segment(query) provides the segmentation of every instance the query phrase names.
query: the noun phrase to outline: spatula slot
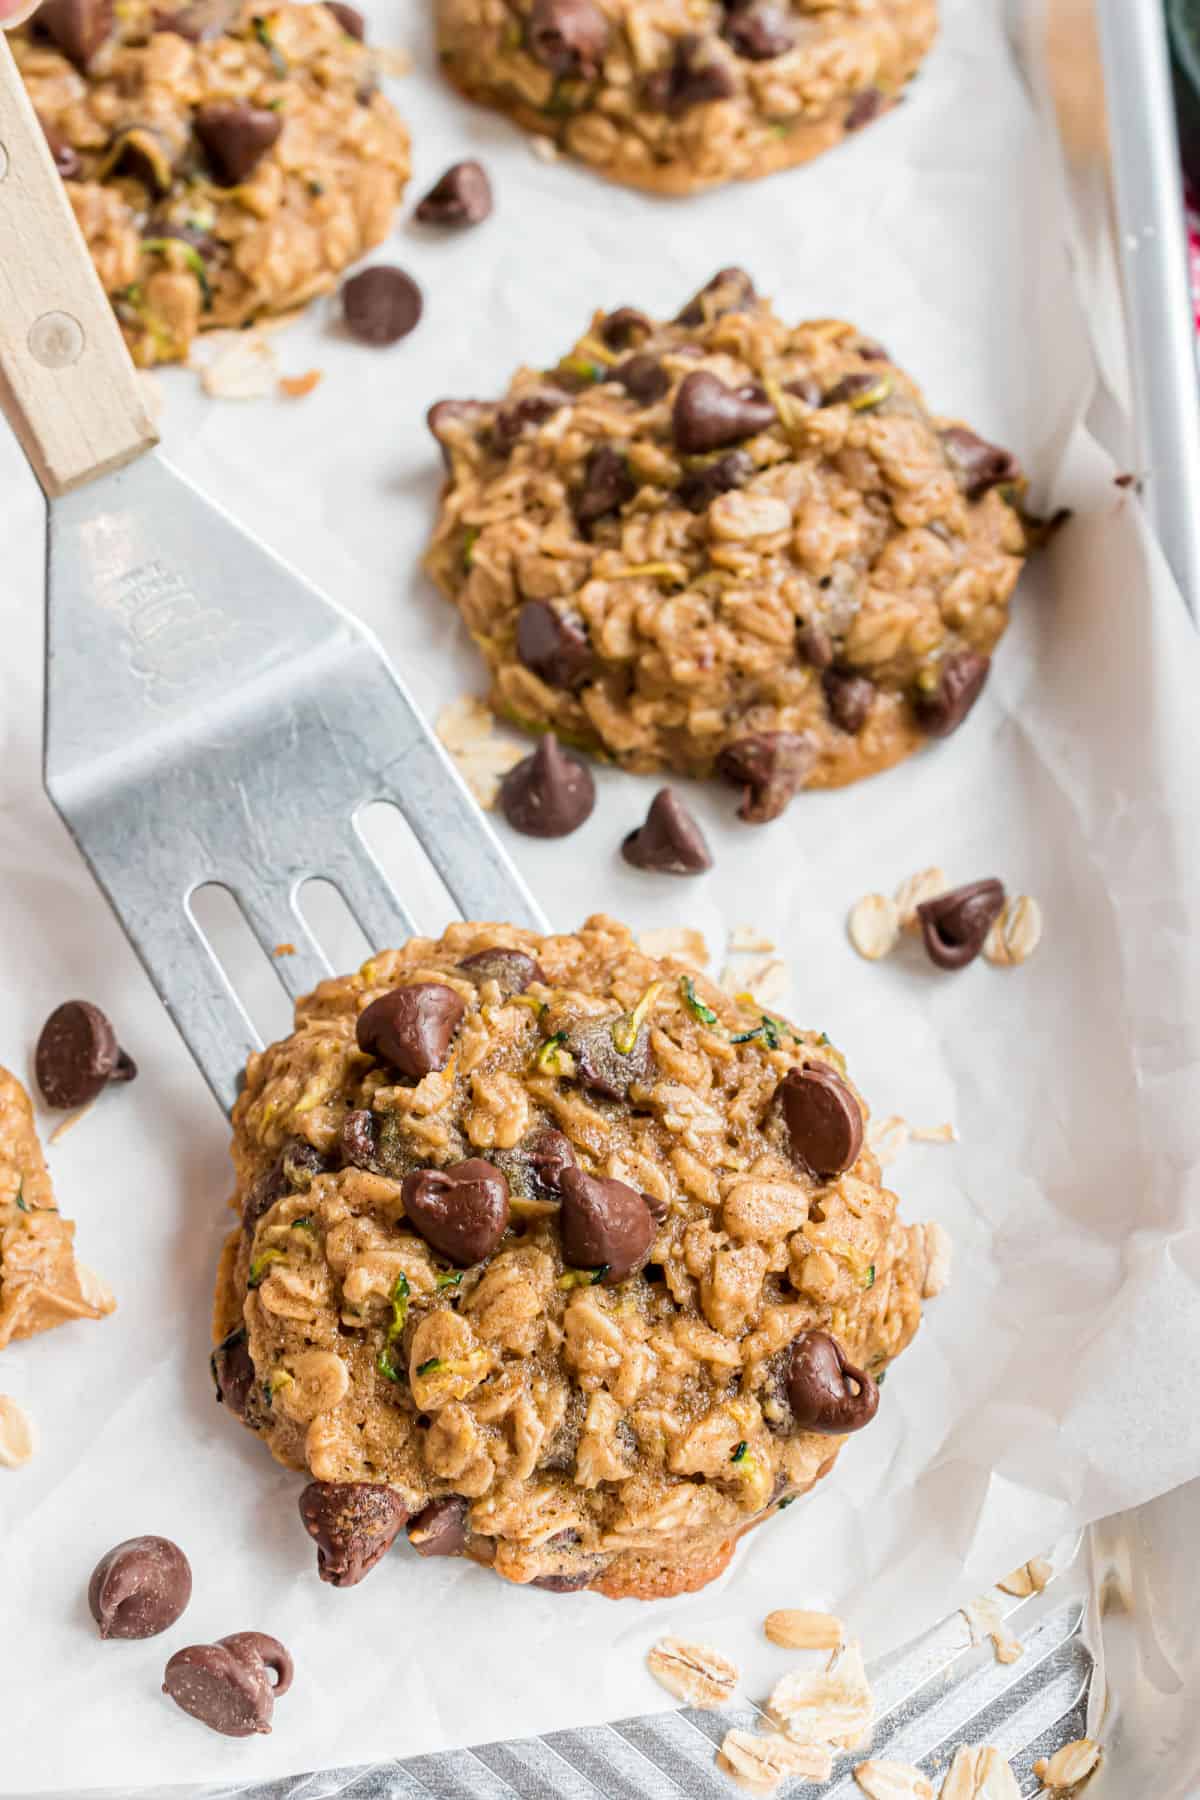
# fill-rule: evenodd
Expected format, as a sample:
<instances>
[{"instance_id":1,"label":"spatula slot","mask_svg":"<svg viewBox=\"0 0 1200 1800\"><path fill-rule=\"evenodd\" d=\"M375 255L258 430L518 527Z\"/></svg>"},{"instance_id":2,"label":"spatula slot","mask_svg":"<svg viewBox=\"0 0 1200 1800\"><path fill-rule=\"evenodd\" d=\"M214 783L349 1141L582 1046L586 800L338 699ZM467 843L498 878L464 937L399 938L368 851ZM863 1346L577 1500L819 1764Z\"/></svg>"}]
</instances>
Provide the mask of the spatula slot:
<instances>
[{"instance_id":1,"label":"spatula slot","mask_svg":"<svg viewBox=\"0 0 1200 1800\"><path fill-rule=\"evenodd\" d=\"M355 828L392 887L403 896L406 908L415 922L415 929L426 935L438 936L451 921L462 916L462 910L455 902L400 808L389 801L374 801L360 808L354 818ZM374 949L394 946L375 944Z\"/></svg>"},{"instance_id":2,"label":"spatula slot","mask_svg":"<svg viewBox=\"0 0 1200 1800\"><path fill-rule=\"evenodd\" d=\"M190 897L189 909L194 925L218 963L261 1038L268 1044L291 1030L292 1008L279 970L261 949L231 889L212 881L199 886ZM280 940L281 951L292 940Z\"/></svg>"},{"instance_id":3,"label":"spatula slot","mask_svg":"<svg viewBox=\"0 0 1200 1800\"><path fill-rule=\"evenodd\" d=\"M349 972L361 966L376 947L371 944L340 891L331 881L313 877L301 886L298 897L298 908L309 929L336 972Z\"/></svg>"}]
</instances>

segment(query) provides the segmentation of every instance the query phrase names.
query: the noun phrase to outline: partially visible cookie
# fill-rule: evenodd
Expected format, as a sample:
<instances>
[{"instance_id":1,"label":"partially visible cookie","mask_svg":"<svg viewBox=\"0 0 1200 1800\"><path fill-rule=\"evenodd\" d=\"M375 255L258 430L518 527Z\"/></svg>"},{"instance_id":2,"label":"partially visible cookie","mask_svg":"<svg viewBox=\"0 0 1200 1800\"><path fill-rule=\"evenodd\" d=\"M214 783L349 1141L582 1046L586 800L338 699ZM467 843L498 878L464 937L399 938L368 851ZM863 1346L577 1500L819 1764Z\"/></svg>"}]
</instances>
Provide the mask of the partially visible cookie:
<instances>
[{"instance_id":1,"label":"partially visible cookie","mask_svg":"<svg viewBox=\"0 0 1200 1800\"><path fill-rule=\"evenodd\" d=\"M724 269L671 320L660 322L629 306L598 314L570 352L539 370L520 369L500 401L441 401L429 416L449 470L427 566L461 611L493 674L492 706L504 718L634 769L720 776L741 789L743 818L773 819L800 788L839 786L885 768L962 723L981 691L1032 536L1021 506L1025 482L1015 458L962 426L931 415L914 383L873 338L837 319L787 326L739 268Z\"/></svg>"},{"instance_id":2,"label":"partially visible cookie","mask_svg":"<svg viewBox=\"0 0 1200 1800\"><path fill-rule=\"evenodd\" d=\"M74 1225L60 1215L35 1129L30 1099L16 1077L0 1067L0 1347L78 1318L100 1318L116 1309L112 1295L96 1276L76 1262L74 1246Z\"/></svg>"},{"instance_id":3,"label":"partially visible cookie","mask_svg":"<svg viewBox=\"0 0 1200 1800\"><path fill-rule=\"evenodd\" d=\"M292 310L333 287L340 272L386 236L409 173L409 135L376 83L371 51L346 28L334 5L185 0L176 8L132 0L114 10L102 0L47 0L33 20L11 39L19 68L45 131L100 277L113 302L134 359L141 367L185 358L197 333Z\"/></svg>"},{"instance_id":4,"label":"partially visible cookie","mask_svg":"<svg viewBox=\"0 0 1200 1800\"><path fill-rule=\"evenodd\" d=\"M829 1040L733 1000L681 962L644 955L623 925L597 915L574 934L546 937L503 926L455 923L440 940L414 939L299 1002L293 1035L252 1058L233 1119L239 1222L217 1275L214 1369L220 1398L289 1466L311 1476L298 1504L326 1582L352 1586L409 1541L421 1555L467 1555L521 1585L651 1598L694 1590L722 1572L740 1535L830 1471L848 1434L869 1427L879 1403L878 1377L919 1325L924 1240L904 1227L862 1132L866 1109Z\"/></svg>"},{"instance_id":5,"label":"partially visible cookie","mask_svg":"<svg viewBox=\"0 0 1200 1800\"><path fill-rule=\"evenodd\" d=\"M498 108L611 179L662 193L684 194L733 180L759 177L810 159L871 122L896 103L933 42L937 25L937 0L623 0L435 0L439 51L447 77L468 96Z\"/></svg>"}]
</instances>

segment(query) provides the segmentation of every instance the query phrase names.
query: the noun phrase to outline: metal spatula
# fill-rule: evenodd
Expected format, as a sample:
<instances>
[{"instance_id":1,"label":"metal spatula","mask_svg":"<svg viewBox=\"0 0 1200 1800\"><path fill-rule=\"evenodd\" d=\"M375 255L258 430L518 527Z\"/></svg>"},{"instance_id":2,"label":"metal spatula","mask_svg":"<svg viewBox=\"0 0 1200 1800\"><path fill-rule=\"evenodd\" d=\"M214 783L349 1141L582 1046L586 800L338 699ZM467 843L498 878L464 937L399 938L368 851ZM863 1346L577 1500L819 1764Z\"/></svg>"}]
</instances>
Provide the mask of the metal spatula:
<instances>
[{"instance_id":1,"label":"metal spatula","mask_svg":"<svg viewBox=\"0 0 1200 1800\"><path fill-rule=\"evenodd\" d=\"M259 1036L191 911L197 888L214 881L231 891L266 955L284 941L296 952L271 964L293 999L332 971L296 904L300 885L317 875L336 886L374 948L402 943L416 928L355 823L374 801L393 802L403 813L466 917L544 926L533 900L372 635L281 563L159 457L140 387L9 51L0 34L0 377L5 407L48 498L45 785L221 1106L230 1109L240 1068Z\"/></svg>"}]
</instances>

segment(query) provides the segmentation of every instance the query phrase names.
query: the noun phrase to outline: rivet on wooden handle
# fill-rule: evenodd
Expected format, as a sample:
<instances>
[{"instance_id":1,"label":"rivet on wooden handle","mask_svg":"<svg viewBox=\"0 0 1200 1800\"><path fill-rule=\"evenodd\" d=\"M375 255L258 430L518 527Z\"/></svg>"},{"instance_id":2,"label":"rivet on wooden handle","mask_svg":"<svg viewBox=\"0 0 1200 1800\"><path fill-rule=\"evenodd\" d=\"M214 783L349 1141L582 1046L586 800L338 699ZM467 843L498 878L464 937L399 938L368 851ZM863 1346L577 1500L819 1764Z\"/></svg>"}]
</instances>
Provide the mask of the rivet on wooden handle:
<instances>
[{"instance_id":1,"label":"rivet on wooden handle","mask_svg":"<svg viewBox=\"0 0 1200 1800\"><path fill-rule=\"evenodd\" d=\"M8 45L0 33L0 406L22 443L46 492L53 498L133 459L158 440L107 296L101 286Z\"/></svg>"}]
</instances>

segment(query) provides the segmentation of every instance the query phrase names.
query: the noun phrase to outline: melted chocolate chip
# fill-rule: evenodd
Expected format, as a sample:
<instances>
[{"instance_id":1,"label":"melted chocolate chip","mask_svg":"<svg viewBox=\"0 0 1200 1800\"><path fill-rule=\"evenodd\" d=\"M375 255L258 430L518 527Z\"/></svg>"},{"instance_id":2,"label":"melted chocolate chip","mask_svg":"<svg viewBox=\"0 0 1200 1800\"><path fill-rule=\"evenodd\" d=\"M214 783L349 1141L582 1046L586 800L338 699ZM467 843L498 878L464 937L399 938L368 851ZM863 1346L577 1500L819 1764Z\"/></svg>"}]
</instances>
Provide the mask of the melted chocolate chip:
<instances>
[{"instance_id":1,"label":"melted chocolate chip","mask_svg":"<svg viewBox=\"0 0 1200 1800\"><path fill-rule=\"evenodd\" d=\"M538 1134L524 1154L534 1186L543 1197L556 1198L560 1196L562 1178L566 1171L577 1165L570 1139L555 1129L547 1129Z\"/></svg>"},{"instance_id":2,"label":"melted chocolate chip","mask_svg":"<svg viewBox=\"0 0 1200 1800\"><path fill-rule=\"evenodd\" d=\"M486 171L478 161L468 160L453 164L439 179L416 208L415 217L423 223L457 227L477 224L489 218L493 208L492 190Z\"/></svg>"},{"instance_id":3,"label":"melted chocolate chip","mask_svg":"<svg viewBox=\"0 0 1200 1800\"><path fill-rule=\"evenodd\" d=\"M687 376L677 389L672 412L672 434L675 447L687 453L700 453L728 446L766 429L775 422L777 414L762 389L753 384L733 389L707 370L698 370Z\"/></svg>"},{"instance_id":4,"label":"melted chocolate chip","mask_svg":"<svg viewBox=\"0 0 1200 1800\"><path fill-rule=\"evenodd\" d=\"M965 967L979 955L993 924L1004 908L1006 896L1002 882L988 878L948 891L918 905L917 911L925 948L932 962L939 968L952 971Z\"/></svg>"},{"instance_id":5,"label":"melted chocolate chip","mask_svg":"<svg viewBox=\"0 0 1200 1800\"><path fill-rule=\"evenodd\" d=\"M409 1079L417 1080L444 1067L449 1057L450 1045L464 1015L465 1005L455 990L439 983L422 983L395 989L376 1000L359 1016L356 1035L359 1049L391 1065Z\"/></svg>"},{"instance_id":6,"label":"melted chocolate chip","mask_svg":"<svg viewBox=\"0 0 1200 1800\"><path fill-rule=\"evenodd\" d=\"M194 43L214 41L225 33L238 10L237 0L189 0L189 3L169 12L156 12L154 16L155 30L172 33Z\"/></svg>"},{"instance_id":7,"label":"melted chocolate chip","mask_svg":"<svg viewBox=\"0 0 1200 1800\"><path fill-rule=\"evenodd\" d=\"M35 1074L47 1106L66 1109L80 1107L95 1099L110 1082L126 1082L136 1078L136 1064L120 1049L112 1025L100 1008L87 1001L67 1001L54 1010L41 1031L35 1053Z\"/></svg>"},{"instance_id":8,"label":"melted chocolate chip","mask_svg":"<svg viewBox=\"0 0 1200 1800\"><path fill-rule=\"evenodd\" d=\"M522 760L505 777L500 788L500 805L509 824L522 834L543 838L555 838L569 835L586 821L595 805L595 784L590 771L581 760L564 752L553 733L544 734L532 755Z\"/></svg>"},{"instance_id":9,"label":"melted chocolate chip","mask_svg":"<svg viewBox=\"0 0 1200 1800\"><path fill-rule=\"evenodd\" d=\"M284 121L280 112L254 106L245 100L208 103L198 108L193 119L194 128L218 182L232 188L246 182L281 135Z\"/></svg>"},{"instance_id":10,"label":"melted chocolate chip","mask_svg":"<svg viewBox=\"0 0 1200 1800\"><path fill-rule=\"evenodd\" d=\"M794 1340L787 1359L786 1386L795 1424L800 1430L831 1435L845 1435L864 1428L874 1417L879 1405L879 1388L871 1377L848 1361L838 1340L821 1331L807 1331Z\"/></svg>"},{"instance_id":11,"label":"melted chocolate chip","mask_svg":"<svg viewBox=\"0 0 1200 1800\"><path fill-rule=\"evenodd\" d=\"M293 1677L292 1657L278 1640L256 1632L240 1632L221 1639L214 1644L190 1646L177 1652L166 1665L162 1689L185 1711L220 1734L238 1737L269 1733L275 1700L287 1692ZM274 1684L268 1671L275 1673Z\"/></svg>"},{"instance_id":12,"label":"melted chocolate chip","mask_svg":"<svg viewBox=\"0 0 1200 1800\"><path fill-rule=\"evenodd\" d=\"M210 1367L218 1403L226 1405L239 1418L246 1419L250 1397L255 1391L256 1371L248 1346L247 1332L245 1326L239 1326L229 1333L213 1350L210 1357Z\"/></svg>"},{"instance_id":13,"label":"melted chocolate chip","mask_svg":"<svg viewBox=\"0 0 1200 1800\"><path fill-rule=\"evenodd\" d=\"M768 822L780 816L795 793L802 788L815 760L815 748L809 735L780 732L754 734L738 740L722 749L717 760L717 771L726 781L744 788L737 815L748 822L759 823Z\"/></svg>"},{"instance_id":14,"label":"melted chocolate chip","mask_svg":"<svg viewBox=\"0 0 1200 1800\"><path fill-rule=\"evenodd\" d=\"M713 53L713 41L689 32L676 39L670 63L647 76L643 86L644 101L651 108L676 117L697 105L729 98L736 90L736 82L727 64Z\"/></svg>"},{"instance_id":15,"label":"melted chocolate chip","mask_svg":"<svg viewBox=\"0 0 1200 1800\"><path fill-rule=\"evenodd\" d=\"M846 733L857 733L866 722L875 702L877 691L874 683L867 677L831 668L825 671L822 684L829 714L835 724Z\"/></svg>"},{"instance_id":16,"label":"melted chocolate chip","mask_svg":"<svg viewBox=\"0 0 1200 1800\"><path fill-rule=\"evenodd\" d=\"M48 36L66 58L83 71L112 31L114 13L113 0L44 0L34 17L37 36Z\"/></svg>"},{"instance_id":17,"label":"melted chocolate chip","mask_svg":"<svg viewBox=\"0 0 1200 1800\"><path fill-rule=\"evenodd\" d=\"M671 788L663 788L654 797L643 825L626 836L622 844L622 855L627 862L643 870L680 875L700 874L712 867L712 857L701 829Z\"/></svg>"},{"instance_id":18,"label":"melted chocolate chip","mask_svg":"<svg viewBox=\"0 0 1200 1800\"><path fill-rule=\"evenodd\" d=\"M669 389L670 378L659 359L650 353L638 353L612 370L611 379L621 385L631 397L643 405L651 405L663 397Z\"/></svg>"},{"instance_id":19,"label":"melted chocolate chip","mask_svg":"<svg viewBox=\"0 0 1200 1800\"><path fill-rule=\"evenodd\" d=\"M545 601L531 600L523 604L517 616L516 647L519 660L549 686L573 692L588 683L595 673L595 660L584 621L573 611L559 609Z\"/></svg>"},{"instance_id":20,"label":"melted chocolate chip","mask_svg":"<svg viewBox=\"0 0 1200 1800\"><path fill-rule=\"evenodd\" d=\"M583 490L576 499L574 510L577 523L586 536L589 526L601 518L619 511L637 493L637 484L630 470L627 456L609 444L594 446L586 459Z\"/></svg>"},{"instance_id":21,"label":"melted chocolate chip","mask_svg":"<svg viewBox=\"0 0 1200 1800\"><path fill-rule=\"evenodd\" d=\"M685 475L676 490L676 498L687 509L698 513L704 511L718 495L740 488L756 472L753 458L745 450L732 450L712 461L690 471Z\"/></svg>"},{"instance_id":22,"label":"melted chocolate chip","mask_svg":"<svg viewBox=\"0 0 1200 1800\"><path fill-rule=\"evenodd\" d=\"M855 96L847 112L844 123L847 132L852 134L877 118L885 108L885 97L879 88L868 87Z\"/></svg>"},{"instance_id":23,"label":"melted chocolate chip","mask_svg":"<svg viewBox=\"0 0 1200 1800\"><path fill-rule=\"evenodd\" d=\"M604 12L591 0L534 0L528 23L527 40L532 57L557 76L590 78L598 72L609 42L609 25Z\"/></svg>"},{"instance_id":24,"label":"melted chocolate chip","mask_svg":"<svg viewBox=\"0 0 1200 1800\"><path fill-rule=\"evenodd\" d=\"M391 1547L406 1521L407 1512L398 1494L386 1484L366 1482L337 1483L317 1481L310 1484L300 1496L299 1511L306 1530L317 1544L319 1578L337 1587L355 1586L373 1569Z\"/></svg>"},{"instance_id":25,"label":"melted chocolate chip","mask_svg":"<svg viewBox=\"0 0 1200 1800\"><path fill-rule=\"evenodd\" d=\"M835 653L832 640L823 627L810 623L801 628L797 637L797 651L802 660L818 670L825 670L833 663Z\"/></svg>"},{"instance_id":26,"label":"melted chocolate chip","mask_svg":"<svg viewBox=\"0 0 1200 1800\"><path fill-rule=\"evenodd\" d=\"M99 1561L91 1577L88 1592L89 1608L103 1639L146 1639L171 1627L185 1611L192 1593L192 1576L188 1559L176 1544L160 1536L139 1536L118 1544Z\"/></svg>"},{"instance_id":27,"label":"melted chocolate chip","mask_svg":"<svg viewBox=\"0 0 1200 1800\"><path fill-rule=\"evenodd\" d=\"M529 1586L553 1593L570 1593L582 1591L589 1587L596 1571L594 1567L572 1574L552 1574L535 1577L528 1583Z\"/></svg>"},{"instance_id":28,"label":"melted chocolate chip","mask_svg":"<svg viewBox=\"0 0 1200 1800\"><path fill-rule=\"evenodd\" d=\"M461 1496L451 1495L430 1501L407 1525L408 1539L415 1550L424 1557L458 1556L464 1552L468 1535L469 1500Z\"/></svg>"},{"instance_id":29,"label":"melted chocolate chip","mask_svg":"<svg viewBox=\"0 0 1200 1800\"><path fill-rule=\"evenodd\" d=\"M618 351L628 349L642 342L653 333L653 323L644 313L629 307L620 307L606 317L599 328L600 336L608 348Z\"/></svg>"},{"instance_id":30,"label":"melted chocolate chip","mask_svg":"<svg viewBox=\"0 0 1200 1800\"><path fill-rule=\"evenodd\" d=\"M823 394L820 404L824 407L852 403L858 398L869 394L879 388L881 399L886 397L881 387L881 377L868 371L855 371L844 376Z\"/></svg>"},{"instance_id":31,"label":"melted chocolate chip","mask_svg":"<svg viewBox=\"0 0 1200 1800\"><path fill-rule=\"evenodd\" d=\"M701 325L730 313L749 310L757 304L758 297L752 279L746 271L736 266L728 266L718 271L714 276L687 304L676 317L675 323L687 326Z\"/></svg>"},{"instance_id":32,"label":"melted chocolate chip","mask_svg":"<svg viewBox=\"0 0 1200 1800\"><path fill-rule=\"evenodd\" d=\"M807 405L815 409L823 404L823 390L815 377L796 377L784 385L785 392L801 400Z\"/></svg>"},{"instance_id":33,"label":"melted chocolate chip","mask_svg":"<svg viewBox=\"0 0 1200 1800\"><path fill-rule=\"evenodd\" d=\"M520 994L534 981L545 983L545 976L534 958L519 949L497 946L476 952L459 963L458 967L475 982L494 981L498 984L504 997Z\"/></svg>"},{"instance_id":34,"label":"melted chocolate chip","mask_svg":"<svg viewBox=\"0 0 1200 1800\"><path fill-rule=\"evenodd\" d=\"M575 1060L578 1076L583 1085L606 1098L624 1099L633 1083L642 1084L649 1078L652 1064L648 1031L644 1025L638 1032L631 1050L627 1054L619 1051L613 1038L613 1029L620 1020L619 1016L582 1021L568 1030L566 1047Z\"/></svg>"},{"instance_id":35,"label":"melted chocolate chip","mask_svg":"<svg viewBox=\"0 0 1200 1800\"><path fill-rule=\"evenodd\" d=\"M405 1215L416 1231L436 1250L459 1266L469 1266L486 1260L497 1247L507 1228L510 1208L508 1182L499 1167L475 1157L442 1169L425 1169L406 1175L401 1189Z\"/></svg>"},{"instance_id":36,"label":"melted chocolate chip","mask_svg":"<svg viewBox=\"0 0 1200 1800\"><path fill-rule=\"evenodd\" d=\"M377 1124L373 1113L366 1109L355 1109L346 1114L340 1131L340 1146L343 1162L348 1166L371 1170L377 1168L378 1154Z\"/></svg>"},{"instance_id":37,"label":"melted chocolate chip","mask_svg":"<svg viewBox=\"0 0 1200 1800\"><path fill-rule=\"evenodd\" d=\"M947 458L968 499L977 500L992 487L1021 481L1023 477L1020 465L1010 451L989 443L965 427L952 427L941 434Z\"/></svg>"},{"instance_id":38,"label":"melted chocolate chip","mask_svg":"<svg viewBox=\"0 0 1200 1800\"><path fill-rule=\"evenodd\" d=\"M530 391L497 412L494 420L493 437L497 449L504 455L509 452L526 429L540 425L565 405L571 404L571 395L558 388L545 387Z\"/></svg>"},{"instance_id":39,"label":"melted chocolate chip","mask_svg":"<svg viewBox=\"0 0 1200 1800\"><path fill-rule=\"evenodd\" d=\"M936 686L932 692L918 691L913 704L918 722L930 736L940 738L950 735L963 723L980 695L990 671L990 658L970 650L965 649L954 652L941 663Z\"/></svg>"},{"instance_id":40,"label":"melted chocolate chip","mask_svg":"<svg viewBox=\"0 0 1200 1800\"><path fill-rule=\"evenodd\" d=\"M363 14L345 0L324 0L327 9L334 17L345 34L360 43L366 40L366 23Z\"/></svg>"},{"instance_id":41,"label":"melted chocolate chip","mask_svg":"<svg viewBox=\"0 0 1200 1800\"><path fill-rule=\"evenodd\" d=\"M434 403L427 411L426 422L431 434L439 441L444 465L448 470L452 465L451 439L445 428L455 421L460 421L466 424L477 423L491 410L485 403L471 400L447 400Z\"/></svg>"},{"instance_id":42,"label":"melted chocolate chip","mask_svg":"<svg viewBox=\"0 0 1200 1800\"><path fill-rule=\"evenodd\" d=\"M863 1117L857 1101L846 1083L825 1063L813 1063L789 1070L778 1089L793 1158L821 1179L830 1179L852 1167L861 1151L863 1140Z\"/></svg>"},{"instance_id":43,"label":"melted chocolate chip","mask_svg":"<svg viewBox=\"0 0 1200 1800\"><path fill-rule=\"evenodd\" d=\"M341 292L342 313L347 330L358 341L373 347L386 347L409 335L419 322L423 311L423 297L417 284L403 270L385 265L376 265L357 274L344 283Z\"/></svg>"},{"instance_id":44,"label":"melted chocolate chip","mask_svg":"<svg viewBox=\"0 0 1200 1800\"><path fill-rule=\"evenodd\" d=\"M576 1167L564 1171L560 1183L562 1202L559 1219L565 1261L570 1267L605 1271L601 1281L610 1287L627 1279L647 1262L656 1233L656 1223L643 1195L619 1180L591 1175Z\"/></svg>"},{"instance_id":45,"label":"melted chocolate chip","mask_svg":"<svg viewBox=\"0 0 1200 1800\"><path fill-rule=\"evenodd\" d=\"M796 38L787 13L767 0L761 3L740 7L728 14L722 35L738 55L751 61L767 61L784 54L795 46Z\"/></svg>"}]
</instances>

